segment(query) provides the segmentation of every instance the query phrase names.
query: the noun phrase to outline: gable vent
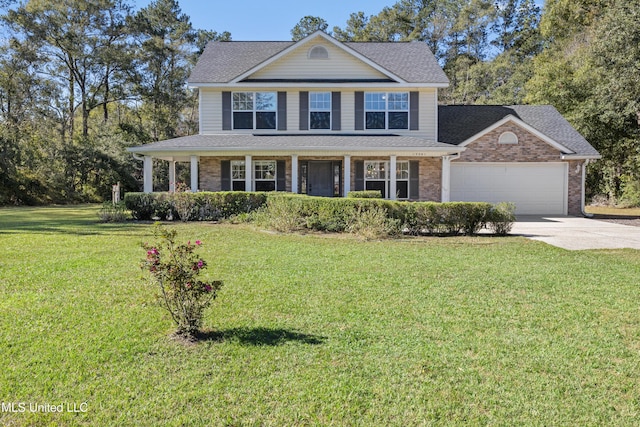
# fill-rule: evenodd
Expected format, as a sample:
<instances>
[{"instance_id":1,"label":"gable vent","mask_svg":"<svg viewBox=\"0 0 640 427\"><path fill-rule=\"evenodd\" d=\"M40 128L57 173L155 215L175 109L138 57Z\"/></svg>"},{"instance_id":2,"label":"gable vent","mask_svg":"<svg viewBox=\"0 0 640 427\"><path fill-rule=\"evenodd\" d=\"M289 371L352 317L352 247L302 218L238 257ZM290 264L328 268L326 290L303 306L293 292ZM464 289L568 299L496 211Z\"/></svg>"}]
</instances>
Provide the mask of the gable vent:
<instances>
[{"instance_id":1,"label":"gable vent","mask_svg":"<svg viewBox=\"0 0 640 427\"><path fill-rule=\"evenodd\" d=\"M325 47L321 46L314 46L309 50L309 54L308 55L309 59L329 59L329 55L327 50Z\"/></svg>"}]
</instances>

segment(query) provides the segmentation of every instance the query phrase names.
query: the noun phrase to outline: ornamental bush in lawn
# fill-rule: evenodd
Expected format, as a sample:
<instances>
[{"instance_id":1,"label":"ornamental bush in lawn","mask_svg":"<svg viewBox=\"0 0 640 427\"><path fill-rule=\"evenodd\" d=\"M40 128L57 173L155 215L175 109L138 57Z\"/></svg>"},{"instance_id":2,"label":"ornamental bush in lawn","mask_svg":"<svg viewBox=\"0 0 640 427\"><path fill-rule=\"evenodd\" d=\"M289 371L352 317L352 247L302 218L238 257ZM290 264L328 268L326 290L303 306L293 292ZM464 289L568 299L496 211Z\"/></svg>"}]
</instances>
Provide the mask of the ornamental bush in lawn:
<instances>
[{"instance_id":1,"label":"ornamental bush in lawn","mask_svg":"<svg viewBox=\"0 0 640 427\"><path fill-rule=\"evenodd\" d=\"M179 244L175 242L177 233L175 229L167 230L161 224L155 223L154 234L160 241L153 244L146 243L142 245L147 252L146 257L141 266L145 270L149 272L151 281L157 285L160 293L159 298L162 307L166 309L170 314L177 327L176 334L191 337L195 337L202 323L203 312L216 297L223 282L218 280L204 281L198 278L202 271L207 267L207 263L194 252L202 245L198 239L193 243Z\"/></svg>"}]
</instances>

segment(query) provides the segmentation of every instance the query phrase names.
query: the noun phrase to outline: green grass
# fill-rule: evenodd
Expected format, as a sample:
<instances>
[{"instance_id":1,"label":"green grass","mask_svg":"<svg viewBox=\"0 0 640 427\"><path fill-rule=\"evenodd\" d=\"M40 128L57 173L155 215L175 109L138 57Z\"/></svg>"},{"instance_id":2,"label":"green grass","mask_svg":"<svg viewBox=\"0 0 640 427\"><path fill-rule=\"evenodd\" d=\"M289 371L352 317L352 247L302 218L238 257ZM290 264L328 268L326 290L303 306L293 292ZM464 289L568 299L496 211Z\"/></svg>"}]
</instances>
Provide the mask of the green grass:
<instances>
[{"instance_id":1,"label":"green grass","mask_svg":"<svg viewBox=\"0 0 640 427\"><path fill-rule=\"evenodd\" d=\"M152 302L155 290L142 279L138 264L144 254L140 242L152 240L150 224L97 224L95 206L0 209L0 402L87 404L87 413L29 413L0 413L0 425L117 425L121 426L296 425L638 425L640 421L640 291L640 251L567 251L518 237L425 238L364 242L348 237L313 235L282 235L260 231L244 225L176 224L181 240L201 239L210 277L224 279L225 286L205 318L206 340L187 346L169 338L173 326L163 311Z\"/></svg>"},{"instance_id":2,"label":"green grass","mask_svg":"<svg viewBox=\"0 0 640 427\"><path fill-rule=\"evenodd\" d=\"M588 213L599 215L608 215L624 217L625 216L631 216L633 217L640 216L640 208L622 208L607 206L586 206L584 210Z\"/></svg>"}]
</instances>

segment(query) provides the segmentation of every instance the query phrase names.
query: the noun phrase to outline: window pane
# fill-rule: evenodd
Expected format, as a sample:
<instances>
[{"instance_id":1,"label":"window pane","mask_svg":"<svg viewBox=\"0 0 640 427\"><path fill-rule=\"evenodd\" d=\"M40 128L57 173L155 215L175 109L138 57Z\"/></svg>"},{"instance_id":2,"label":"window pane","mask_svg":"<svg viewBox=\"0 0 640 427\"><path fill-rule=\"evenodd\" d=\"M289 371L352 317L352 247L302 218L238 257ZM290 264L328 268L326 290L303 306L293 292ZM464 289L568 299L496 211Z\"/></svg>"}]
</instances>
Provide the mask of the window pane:
<instances>
[{"instance_id":1,"label":"window pane","mask_svg":"<svg viewBox=\"0 0 640 427\"><path fill-rule=\"evenodd\" d=\"M389 129L408 129L408 113L404 112L389 112Z\"/></svg>"},{"instance_id":2,"label":"window pane","mask_svg":"<svg viewBox=\"0 0 640 427\"><path fill-rule=\"evenodd\" d=\"M329 111L331 108L331 94L328 92L310 92L310 110L320 110Z\"/></svg>"},{"instance_id":3,"label":"window pane","mask_svg":"<svg viewBox=\"0 0 640 427\"><path fill-rule=\"evenodd\" d=\"M385 112L366 112L366 129L385 129Z\"/></svg>"},{"instance_id":4,"label":"window pane","mask_svg":"<svg viewBox=\"0 0 640 427\"><path fill-rule=\"evenodd\" d=\"M247 92L238 92L233 94L233 111L249 111L253 110L253 93Z\"/></svg>"},{"instance_id":5,"label":"window pane","mask_svg":"<svg viewBox=\"0 0 640 427\"><path fill-rule=\"evenodd\" d=\"M367 181L365 187L366 190L378 190L381 192L382 198L386 198L386 182L384 181Z\"/></svg>"},{"instance_id":6,"label":"window pane","mask_svg":"<svg viewBox=\"0 0 640 427\"><path fill-rule=\"evenodd\" d=\"M330 129L330 122L331 112L310 112L310 129Z\"/></svg>"},{"instance_id":7,"label":"window pane","mask_svg":"<svg viewBox=\"0 0 640 427\"><path fill-rule=\"evenodd\" d=\"M276 93L270 92L257 92L256 95L256 100L255 107L256 111L276 111Z\"/></svg>"},{"instance_id":8,"label":"window pane","mask_svg":"<svg viewBox=\"0 0 640 427\"><path fill-rule=\"evenodd\" d=\"M234 129L253 129L253 112L234 112L233 117L234 121L233 126Z\"/></svg>"},{"instance_id":9,"label":"window pane","mask_svg":"<svg viewBox=\"0 0 640 427\"><path fill-rule=\"evenodd\" d=\"M276 112L256 112L256 129L276 129Z\"/></svg>"},{"instance_id":10,"label":"window pane","mask_svg":"<svg viewBox=\"0 0 640 427\"><path fill-rule=\"evenodd\" d=\"M232 180L244 180L245 178L245 165L244 161L232 161L231 164L231 176Z\"/></svg>"},{"instance_id":11,"label":"window pane","mask_svg":"<svg viewBox=\"0 0 640 427\"><path fill-rule=\"evenodd\" d=\"M370 111L385 111L386 107L386 94L382 93L365 93L365 110Z\"/></svg>"},{"instance_id":12,"label":"window pane","mask_svg":"<svg viewBox=\"0 0 640 427\"><path fill-rule=\"evenodd\" d=\"M254 175L256 180L275 180L276 162L274 161L258 161L254 163L254 169L255 173Z\"/></svg>"},{"instance_id":13,"label":"window pane","mask_svg":"<svg viewBox=\"0 0 640 427\"><path fill-rule=\"evenodd\" d=\"M244 181L232 181L232 191L245 191L246 186L245 188L246 182Z\"/></svg>"},{"instance_id":14,"label":"window pane","mask_svg":"<svg viewBox=\"0 0 640 427\"><path fill-rule=\"evenodd\" d=\"M409 162L403 161L399 162L397 162L396 169L396 179L399 180L408 180L409 178Z\"/></svg>"},{"instance_id":15,"label":"window pane","mask_svg":"<svg viewBox=\"0 0 640 427\"><path fill-rule=\"evenodd\" d=\"M408 181L398 181L396 184L396 194L397 198L401 199L405 199L409 198L408 191Z\"/></svg>"},{"instance_id":16,"label":"window pane","mask_svg":"<svg viewBox=\"0 0 640 427\"><path fill-rule=\"evenodd\" d=\"M389 111L408 111L409 108L408 93L388 93L388 107Z\"/></svg>"},{"instance_id":17,"label":"window pane","mask_svg":"<svg viewBox=\"0 0 640 427\"><path fill-rule=\"evenodd\" d=\"M255 184L255 191L275 191L276 187L275 188L276 184L275 181L256 181Z\"/></svg>"},{"instance_id":18,"label":"window pane","mask_svg":"<svg viewBox=\"0 0 640 427\"><path fill-rule=\"evenodd\" d=\"M385 162L365 162L365 179L369 180L370 179L386 179Z\"/></svg>"}]
</instances>

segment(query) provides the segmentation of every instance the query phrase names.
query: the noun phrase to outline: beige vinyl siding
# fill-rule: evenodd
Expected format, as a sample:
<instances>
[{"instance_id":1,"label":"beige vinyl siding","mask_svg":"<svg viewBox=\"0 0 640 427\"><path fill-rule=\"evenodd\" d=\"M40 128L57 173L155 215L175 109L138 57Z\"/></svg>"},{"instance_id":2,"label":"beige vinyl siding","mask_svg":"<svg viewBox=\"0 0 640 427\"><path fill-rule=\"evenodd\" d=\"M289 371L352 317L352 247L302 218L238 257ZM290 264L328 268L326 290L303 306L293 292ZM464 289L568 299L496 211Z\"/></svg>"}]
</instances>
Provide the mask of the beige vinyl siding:
<instances>
[{"instance_id":1,"label":"beige vinyl siding","mask_svg":"<svg viewBox=\"0 0 640 427\"><path fill-rule=\"evenodd\" d=\"M235 92L270 92L287 91L287 133L299 133L299 91L341 92L341 132L353 132L355 128L355 90L334 87L324 88L305 87L301 88L270 88L266 87L252 88L245 88L237 87L230 91ZM222 89L200 88L200 94L201 134L210 134L222 132ZM419 131L397 130L390 133L424 137L430 140L436 140L437 130L436 125L437 89L420 89L419 121ZM362 87L362 92L391 91L405 91L395 88L386 90L382 89L368 90ZM255 133L255 130L233 130L224 132L241 133ZM379 130L359 131L360 132L380 134ZM315 131L302 131L307 134ZM316 133L325 133L328 131L324 130Z\"/></svg>"},{"instance_id":2,"label":"beige vinyl siding","mask_svg":"<svg viewBox=\"0 0 640 427\"><path fill-rule=\"evenodd\" d=\"M355 93L352 89L347 91L342 91L341 98L341 109L342 131L354 131L355 127Z\"/></svg>"},{"instance_id":3,"label":"beige vinyl siding","mask_svg":"<svg viewBox=\"0 0 640 427\"><path fill-rule=\"evenodd\" d=\"M379 79L388 77L350 54L319 37L318 40L307 43L249 76L250 79L302 79L306 78L323 79L339 78L344 79ZM308 50L320 45L326 48L330 59L308 59Z\"/></svg>"},{"instance_id":4,"label":"beige vinyl siding","mask_svg":"<svg viewBox=\"0 0 640 427\"><path fill-rule=\"evenodd\" d=\"M300 104L299 99L299 90L287 91L287 132L297 132L299 129L299 108Z\"/></svg>"},{"instance_id":5,"label":"beige vinyl siding","mask_svg":"<svg viewBox=\"0 0 640 427\"><path fill-rule=\"evenodd\" d=\"M200 88L200 134L208 134L220 132L222 129L222 112L221 108L222 102L222 96L221 91L204 88Z\"/></svg>"},{"instance_id":6,"label":"beige vinyl siding","mask_svg":"<svg viewBox=\"0 0 640 427\"><path fill-rule=\"evenodd\" d=\"M421 89L419 96L420 98L419 103L419 131L412 133L415 135L420 135L430 140L435 141L437 140L437 89Z\"/></svg>"}]
</instances>

